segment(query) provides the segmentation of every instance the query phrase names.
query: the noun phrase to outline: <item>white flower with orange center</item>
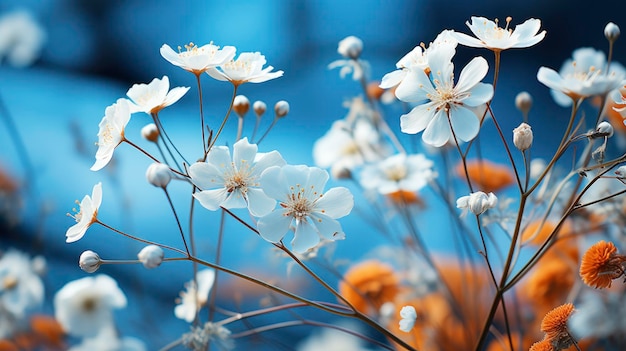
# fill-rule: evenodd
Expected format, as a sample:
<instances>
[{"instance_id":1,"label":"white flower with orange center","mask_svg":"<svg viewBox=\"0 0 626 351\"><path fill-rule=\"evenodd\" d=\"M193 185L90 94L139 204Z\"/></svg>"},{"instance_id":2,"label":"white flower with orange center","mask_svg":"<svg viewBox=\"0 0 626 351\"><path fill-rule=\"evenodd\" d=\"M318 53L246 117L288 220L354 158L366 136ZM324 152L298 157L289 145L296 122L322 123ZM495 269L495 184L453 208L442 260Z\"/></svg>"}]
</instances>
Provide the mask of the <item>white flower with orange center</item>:
<instances>
[{"instance_id":1,"label":"white flower with orange center","mask_svg":"<svg viewBox=\"0 0 626 351\"><path fill-rule=\"evenodd\" d=\"M211 43L199 47L193 43L184 46L185 50L178 46L178 53L165 43L160 49L161 56L174 65L182 68L198 76L209 69L218 66L227 62L235 56L236 48L232 46L226 46L222 48Z\"/></svg>"},{"instance_id":2,"label":"white flower with orange center","mask_svg":"<svg viewBox=\"0 0 626 351\"><path fill-rule=\"evenodd\" d=\"M71 243L80 240L84 235L90 226L97 221L98 210L101 204L102 198L102 188L101 183L97 183L93 188L91 198L89 195L85 195L80 204L79 210L73 215L67 214L75 219L77 223L71 227L66 232L66 242Z\"/></svg>"},{"instance_id":3,"label":"white flower with orange center","mask_svg":"<svg viewBox=\"0 0 626 351\"><path fill-rule=\"evenodd\" d=\"M183 97L189 89L189 87L177 87L170 90L169 78L164 75L162 79L155 78L148 84L135 84L128 90L126 94L132 101L130 104L131 112L143 112L147 114L157 113L162 109L173 104Z\"/></svg>"},{"instance_id":4,"label":"white flower with orange center","mask_svg":"<svg viewBox=\"0 0 626 351\"><path fill-rule=\"evenodd\" d=\"M107 107L105 111L105 115L102 119L99 125L98 140L98 149L95 156L96 161L90 169L93 171L98 171L107 165L110 161L113 155L115 149L125 138L124 134L125 128L130 120L130 104L127 99L119 98L116 103Z\"/></svg>"},{"instance_id":5,"label":"white flower with orange center","mask_svg":"<svg viewBox=\"0 0 626 351\"><path fill-rule=\"evenodd\" d=\"M471 47L482 48L486 48L495 51L499 51L514 48L525 48L536 44L545 38L546 31L539 32L542 22L538 19L529 19L523 23L516 26L514 30L509 28L512 17L506 17L506 25L504 28L500 27L497 20L495 22L483 17L471 17L471 22L465 22L476 38L462 33L454 32L454 37L458 40L459 44Z\"/></svg>"},{"instance_id":6,"label":"white flower with orange center","mask_svg":"<svg viewBox=\"0 0 626 351\"><path fill-rule=\"evenodd\" d=\"M416 192L428 184L428 183L437 176L433 169L434 163L422 154L407 155L405 154L396 154L379 162L367 165L362 170L360 178L360 182L363 187L367 189L374 189L381 194L389 194L400 191Z\"/></svg>"},{"instance_id":7,"label":"white flower with orange center","mask_svg":"<svg viewBox=\"0 0 626 351\"><path fill-rule=\"evenodd\" d=\"M206 71L207 74L215 79L222 81L229 81L235 85L239 85L247 82L254 83L260 83L283 76L283 71L272 72L273 66L263 67L266 63L265 56L257 52L245 52L240 54L236 60L231 60L220 65L216 68L211 68Z\"/></svg>"}]
</instances>

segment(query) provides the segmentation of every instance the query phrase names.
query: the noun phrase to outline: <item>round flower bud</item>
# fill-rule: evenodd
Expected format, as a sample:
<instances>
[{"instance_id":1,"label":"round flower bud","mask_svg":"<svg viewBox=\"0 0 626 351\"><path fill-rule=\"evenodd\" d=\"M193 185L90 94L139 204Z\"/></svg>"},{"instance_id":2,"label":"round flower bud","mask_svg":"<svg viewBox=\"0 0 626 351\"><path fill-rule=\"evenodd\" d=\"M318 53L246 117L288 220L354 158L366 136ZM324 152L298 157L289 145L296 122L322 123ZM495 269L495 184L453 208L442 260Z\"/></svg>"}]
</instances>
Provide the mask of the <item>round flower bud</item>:
<instances>
[{"instance_id":1,"label":"round flower bud","mask_svg":"<svg viewBox=\"0 0 626 351\"><path fill-rule=\"evenodd\" d=\"M82 270L88 273L93 273L98 270L102 262L98 254L90 250L88 250L83 252L80 256L79 261L79 265Z\"/></svg>"},{"instance_id":2,"label":"round flower bud","mask_svg":"<svg viewBox=\"0 0 626 351\"><path fill-rule=\"evenodd\" d=\"M614 172L618 178L622 179L626 179L626 166L621 166Z\"/></svg>"},{"instance_id":3,"label":"round flower bud","mask_svg":"<svg viewBox=\"0 0 626 351\"><path fill-rule=\"evenodd\" d=\"M605 121L604 121L600 123L599 123L596 129L596 133L598 133L600 137L601 136L609 137L613 136L614 130L612 126L609 122Z\"/></svg>"},{"instance_id":4,"label":"round flower bud","mask_svg":"<svg viewBox=\"0 0 626 351\"><path fill-rule=\"evenodd\" d=\"M531 108L533 103L533 101L532 97L528 92L524 91L519 93L518 93L515 99L515 104L516 108L522 112L522 113L527 114Z\"/></svg>"},{"instance_id":5,"label":"round flower bud","mask_svg":"<svg viewBox=\"0 0 626 351\"><path fill-rule=\"evenodd\" d=\"M289 103L283 100L276 102L274 109L277 118L281 118L286 116L289 112L290 108Z\"/></svg>"},{"instance_id":6,"label":"round flower bud","mask_svg":"<svg viewBox=\"0 0 626 351\"><path fill-rule=\"evenodd\" d=\"M338 53L347 58L353 59L357 59L360 55L363 48L363 44L362 40L354 36L348 36L339 42L338 49Z\"/></svg>"},{"instance_id":7,"label":"round flower bud","mask_svg":"<svg viewBox=\"0 0 626 351\"><path fill-rule=\"evenodd\" d=\"M266 111L267 106L266 105L263 101L255 101L253 104L253 109L255 113L257 116L258 117L262 116Z\"/></svg>"},{"instance_id":8,"label":"round flower bud","mask_svg":"<svg viewBox=\"0 0 626 351\"><path fill-rule=\"evenodd\" d=\"M605 37L611 42L615 41L619 36L620 34L620 30L618 26L614 23L613 22L609 22L605 27L604 32Z\"/></svg>"},{"instance_id":9,"label":"round flower bud","mask_svg":"<svg viewBox=\"0 0 626 351\"><path fill-rule=\"evenodd\" d=\"M533 133L531 127L525 123L521 123L518 127L513 130L513 142L516 147L521 151L525 151L532 145L533 139Z\"/></svg>"},{"instance_id":10,"label":"round flower bud","mask_svg":"<svg viewBox=\"0 0 626 351\"><path fill-rule=\"evenodd\" d=\"M159 135L159 131L157 127L154 123L150 123L145 126L141 129L141 134L143 138L149 141L153 142L157 142L158 140Z\"/></svg>"},{"instance_id":11,"label":"round flower bud","mask_svg":"<svg viewBox=\"0 0 626 351\"><path fill-rule=\"evenodd\" d=\"M152 269L158 267L162 262L164 258L164 253L160 246L153 245L148 245L141 250L138 254L139 261L143 264L145 268Z\"/></svg>"},{"instance_id":12,"label":"round flower bud","mask_svg":"<svg viewBox=\"0 0 626 351\"><path fill-rule=\"evenodd\" d=\"M148 182L154 186L164 188L168 185L172 178L172 173L168 166L162 163L152 163L148 168L146 172L146 177Z\"/></svg>"},{"instance_id":13,"label":"round flower bud","mask_svg":"<svg viewBox=\"0 0 626 351\"><path fill-rule=\"evenodd\" d=\"M238 116L242 118L243 118L248 111L249 111L250 103L247 97L243 95L237 95L234 100L233 103L233 109Z\"/></svg>"}]
</instances>

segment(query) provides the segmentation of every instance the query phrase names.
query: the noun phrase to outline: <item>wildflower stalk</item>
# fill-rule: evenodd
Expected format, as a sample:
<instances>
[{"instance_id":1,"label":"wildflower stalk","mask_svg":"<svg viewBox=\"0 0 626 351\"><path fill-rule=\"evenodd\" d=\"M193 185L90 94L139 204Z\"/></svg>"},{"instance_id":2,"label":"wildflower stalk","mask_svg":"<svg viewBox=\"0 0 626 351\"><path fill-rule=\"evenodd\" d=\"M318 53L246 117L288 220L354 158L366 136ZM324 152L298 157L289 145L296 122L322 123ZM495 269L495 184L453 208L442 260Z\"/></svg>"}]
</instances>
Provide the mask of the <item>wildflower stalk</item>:
<instances>
[{"instance_id":1,"label":"wildflower stalk","mask_svg":"<svg viewBox=\"0 0 626 351\"><path fill-rule=\"evenodd\" d=\"M237 94L238 84L234 84L233 92L229 107L225 116L219 128L213 138L209 146L208 150L205 149L205 154L204 158L206 159L206 157L214 145L222 131L230 115L233 108L234 102L234 100Z\"/></svg>"},{"instance_id":2,"label":"wildflower stalk","mask_svg":"<svg viewBox=\"0 0 626 351\"><path fill-rule=\"evenodd\" d=\"M190 256L190 253L180 221L171 198L168 191L167 191L166 187L163 187L163 190L167 198L169 204L174 216L181 236L185 249L187 256Z\"/></svg>"},{"instance_id":3,"label":"wildflower stalk","mask_svg":"<svg viewBox=\"0 0 626 351\"><path fill-rule=\"evenodd\" d=\"M202 74L200 72L196 73L195 73L198 90L199 98L199 110L201 123L202 143L204 154L205 156L207 153L207 140L205 136L205 124L204 120L203 103L203 96L202 92L200 76Z\"/></svg>"}]
</instances>

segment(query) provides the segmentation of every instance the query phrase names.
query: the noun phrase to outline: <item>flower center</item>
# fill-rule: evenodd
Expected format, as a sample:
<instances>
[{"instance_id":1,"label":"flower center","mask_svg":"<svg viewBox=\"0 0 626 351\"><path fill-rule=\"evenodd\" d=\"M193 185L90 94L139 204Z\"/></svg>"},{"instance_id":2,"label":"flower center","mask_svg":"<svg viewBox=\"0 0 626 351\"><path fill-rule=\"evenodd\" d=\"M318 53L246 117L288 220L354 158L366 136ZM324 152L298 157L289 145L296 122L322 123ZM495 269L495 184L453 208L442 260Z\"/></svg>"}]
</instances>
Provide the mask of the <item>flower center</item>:
<instances>
[{"instance_id":1,"label":"flower center","mask_svg":"<svg viewBox=\"0 0 626 351\"><path fill-rule=\"evenodd\" d=\"M212 57L216 54L219 49L219 46L213 45L213 41L209 43L209 48L207 51L206 47L198 48L198 46L192 42L188 44L184 45L185 51L183 51L181 46L178 46L178 51L179 51L178 55L181 57L186 57L186 58L194 56L205 55Z\"/></svg>"},{"instance_id":2,"label":"flower center","mask_svg":"<svg viewBox=\"0 0 626 351\"><path fill-rule=\"evenodd\" d=\"M18 278L12 275L7 275L9 276L4 277L2 281L2 285L4 290L11 290L15 288L18 284Z\"/></svg>"},{"instance_id":3,"label":"flower center","mask_svg":"<svg viewBox=\"0 0 626 351\"><path fill-rule=\"evenodd\" d=\"M225 179L224 185L229 193L238 190L245 195L247 191L248 186L259 186L258 182L254 182L255 178L252 174L253 168L246 160L242 160L238 168L233 162L232 165L232 172L226 173L224 177Z\"/></svg>"},{"instance_id":4,"label":"flower center","mask_svg":"<svg viewBox=\"0 0 626 351\"><path fill-rule=\"evenodd\" d=\"M407 174L407 170L404 164L395 164L390 167L385 169L384 172L388 179L397 182L405 178Z\"/></svg>"},{"instance_id":5,"label":"flower center","mask_svg":"<svg viewBox=\"0 0 626 351\"><path fill-rule=\"evenodd\" d=\"M287 203L280 202L280 206L286 209L285 216L289 216L294 218L298 221L306 220L312 211L316 201L324 195L314 190L314 186L311 186L309 194L306 194L305 189L300 184L296 184L296 186L290 186L291 193L287 195Z\"/></svg>"},{"instance_id":6,"label":"flower center","mask_svg":"<svg viewBox=\"0 0 626 351\"><path fill-rule=\"evenodd\" d=\"M98 303L98 299L94 297L89 297L82 301L82 305L81 306L83 311L89 313L94 311L97 307Z\"/></svg>"}]
</instances>

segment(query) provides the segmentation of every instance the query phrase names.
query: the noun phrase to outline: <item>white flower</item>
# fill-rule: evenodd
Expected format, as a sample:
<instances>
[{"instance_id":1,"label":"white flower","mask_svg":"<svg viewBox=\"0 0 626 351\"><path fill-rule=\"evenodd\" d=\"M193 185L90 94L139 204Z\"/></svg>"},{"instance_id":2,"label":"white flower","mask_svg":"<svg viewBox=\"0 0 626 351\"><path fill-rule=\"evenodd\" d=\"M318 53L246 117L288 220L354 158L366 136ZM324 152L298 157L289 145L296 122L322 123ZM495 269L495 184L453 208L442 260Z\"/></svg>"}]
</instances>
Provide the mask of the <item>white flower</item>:
<instances>
[{"instance_id":1,"label":"white flower","mask_svg":"<svg viewBox=\"0 0 626 351\"><path fill-rule=\"evenodd\" d=\"M436 175L433 169L434 163L426 158L423 154L408 155L404 154L397 154L377 163L366 165L361 173L360 182L363 187L367 189L375 189L381 194L390 194L399 191L405 191L414 192L419 190L428 184Z\"/></svg>"},{"instance_id":2,"label":"white flower","mask_svg":"<svg viewBox=\"0 0 626 351\"><path fill-rule=\"evenodd\" d=\"M191 326L191 332L183 334L182 339L182 344L190 350L207 350L210 343L214 343L220 351L225 351L234 349L235 345L233 340L230 336L232 332L223 326L216 323L207 322L202 326Z\"/></svg>"},{"instance_id":3,"label":"white flower","mask_svg":"<svg viewBox=\"0 0 626 351\"><path fill-rule=\"evenodd\" d=\"M240 54L236 60L231 60L219 65L217 68L209 68L206 73L215 79L222 81L230 81L235 85L239 85L247 82L254 83L260 83L283 76L283 71L270 72L274 69L270 66L263 68L266 63L265 56L257 52L246 52Z\"/></svg>"},{"instance_id":4,"label":"white flower","mask_svg":"<svg viewBox=\"0 0 626 351\"><path fill-rule=\"evenodd\" d=\"M565 107L571 105L573 101L592 96L608 94L611 91L618 88L623 85L626 72L623 66L618 63L611 63L608 74L605 72L606 64L606 58L603 52L590 48L579 48L573 52L573 57L565 61L559 73L547 67L541 67L537 74L537 79L542 83L551 89L551 93L555 101L560 105Z\"/></svg>"},{"instance_id":5,"label":"white flower","mask_svg":"<svg viewBox=\"0 0 626 351\"><path fill-rule=\"evenodd\" d=\"M340 223L335 219L343 217L350 213L354 203L353 197L349 190L343 187L334 187L323 193L324 188L329 176L327 172L319 168L314 167L286 165L282 167L269 167L261 176L260 182L263 189L267 195L280 201L280 207L258 220L257 227L262 237L270 242L277 243L283 238L295 221L295 235L292 242L293 250L298 253L302 253L316 246L322 237L328 240L334 240L343 235Z\"/></svg>"},{"instance_id":6,"label":"white flower","mask_svg":"<svg viewBox=\"0 0 626 351\"><path fill-rule=\"evenodd\" d=\"M193 279L185 284L186 291L180 292L180 300L177 301L178 304L175 308L174 312L176 317L184 320L190 323L195 319L196 315L200 308L206 304L208 300L208 296L215 279L215 271L211 269L204 269L206 270L199 271L196 276L197 288Z\"/></svg>"},{"instance_id":7,"label":"white flower","mask_svg":"<svg viewBox=\"0 0 626 351\"><path fill-rule=\"evenodd\" d=\"M169 79L166 75L161 79L155 78L148 84L141 83L139 84L135 84L128 90L126 94L132 101L130 104L131 113L138 112L143 112L150 115L151 114L157 113L162 109L173 104L185 95L190 88L188 87L176 87L169 91Z\"/></svg>"},{"instance_id":8,"label":"white flower","mask_svg":"<svg viewBox=\"0 0 626 351\"><path fill-rule=\"evenodd\" d=\"M192 43L185 45L185 51L181 51L181 47L178 48L178 53L174 51L171 47L165 44L160 48L160 52L163 58L171 63L197 75L207 71L209 69L223 64L229 61L235 56L236 48L232 46L226 46L222 48L211 43L200 47Z\"/></svg>"},{"instance_id":9,"label":"white flower","mask_svg":"<svg viewBox=\"0 0 626 351\"><path fill-rule=\"evenodd\" d=\"M74 218L77 223L71 227L66 232L66 242L71 243L80 240L84 235L90 226L97 221L98 210L102 200L102 188L101 183L97 183L93 188L91 197L86 194L80 203L79 211L75 214L70 216Z\"/></svg>"},{"instance_id":10,"label":"white flower","mask_svg":"<svg viewBox=\"0 0 626 351\"><path fill-rule=\"evenodd\" d=\"M506 28L499 27L497 21L495 22L483 17L471 17L471 23L466 21L466 24L472 32L477 38L472 37L462 33L455 32L453 36L458 40L459 44L471 47L482 48L486 48L495 51L499 51L514 48L524 48L532 46L538 43L545 37L546 31L538 33L542 22L538 19L528 19L523 23L516 26L514 30L508 29L511 20L508 16L506 20Z\"/></svg>"},{"instance_id":11,"label":"white flower","mask_svg":"<svg viewBox=\"0 0 626 351\"><path fill-rule=\"evenodd\" d=\"M105 111L105 115L102 119L99 125L98 140L98 149L95 156L96 161L91 168L92 171L98 171L107 165L111 159L115 148L125 139L124 134L125 128L130 120L130 109L128 100L121 98L115 103L107 107Z\"/></svg>"},{"instance_id":12,"label":"white flower","mask_svg":"<svg viewBox=\"0 0 626 351\"><path fill-rule=\"evenodd\" d=\"M360 56L363 48L363 44L362 40L355 36L348 36L339 42L337 52L345 58L356 59Z\"/></svg>"},{"instance_id":13,"label":"white flower","mask_svg":"<svg viewBox=\"0 0 626 351\"><path fill-rule=\"evenodd\" d=\"M415 322L417 318L417 314L415 308L412 306L404 306L400 311L401 320L399 322L399 329L404 332L410 332L413 327Z\"/></svg>"},{"instance_id":14,"label":"white flower","mask_svg":"<svg viewBox=\"0 0 626 351\"><path fill-rule=\"evenodd\" d=\"M33 270L30 258L25 254L15 250L11 249L4 254L0 260L0 311L7 311L12 317L20 319L24 317L27 310L31 309L38 306L43 302L44 296L44 287L40 278Z\"/></svg>"},{"instance_id":15,"label":"white flower","mask_svg":"<svg viewBox=\"0 0 626 351\"><path fill-rule=\"evenodd\" d=\"M201 191L194 194L203 207L213 211L220 207L229 208L248 208L251 214L255 216L262 216L273 210L276 201L266 195L259 187L259 177L264 170L272 166L281 166L286 163L277 151L263 154L257 154L258 148L256 144L250 144L246 137L234 143L232 162L229 147L221 146L215 147L209 152L206 163L198 162L192 165L189 169L191 180Z\"/></svg>"},{"instance_id":16,"label":"white flower","mask_svg":"<svg viewBox=\"0 0 626 351\"><path fill-rule=\"evenodd\" d=\"M119 288L116 281L107 275L100 274L93 277L87 277L69 282L58 291L54 298L55 317L68 334L80 337L94 337L103 329L113 324L113 310L125 307L127 303L125 295Z\"/></svg>"},{"instance_id":17,"label":"white flower","mask_svg":"<svg viewBox=\"0 0 626 351\"><path fill-rule=\"evenodd\" d=\"M84 271L88 273L93 273L98 270L102 263L102 260L96 252L89 250L82 252L79 258L79 267Z\"/></svg>"},{"instance_id":18,"label":"white flower","mask_svg":"<svg viewBox=\"0 0 626 351\"><path fill-rule=\"evenodd\" d=\"M474 215L479 215L487 210L496 206L497 202L497 197L492 193L486 194L482 191L478 191L470 194L469 196L464 196L457 199L456 204L458 208L471 211Z\"/></svg>"},{"instance_id":19,"label":"white flower","mask_svg":"<svg viewBox=\"0 0 626 351\"><path fill-rule=\"evenodd\" d=\"M163 163L155 162L148 167L146 171L146 178L148 182L152 185L156 187L164 188L165 189L171 180L173 176L173 174L169 167Z\"/></svg>"},{"instance_id":20,"label":"white flower","mask_svg":"<svg viewBox=\"0 0 626 351\"><path fill-rule=\"evenodd\" d=\"M514 128L513 133L513 142L517 149L523 151L528 149L532 145L533 139L533 133L530 125L525 123L521 123L518 127Z\"/></svg>"},{"instance_id":21,"label":"white flower","mask_svg":"<svg viewBox=\"0 0 626 351\"><path fill-rule=\"evenodd\" d=\"M492 99L493 93L492 85L479 82L485 77L489 66L483 57L475 57L461 72L458 83L454 85L454 68L451 59L456 51L449 45L441 45L433 49L429 54L430 75L420 70L413 70L404 78L404 82L396 90L396 95L401 101L421 103L406 114L401 116L401 126L402 132L412 134L424 131L422 138L424 142L432 146L441 147L453 138L452 129L458 140L469 141L477 136L480 126L480 121L474 110L469 108L479 108Z\"/></svg>"},{"instance_id":22,"label":"white flower","mask_svg":"<svg viewBox=\"0 0 626 351\"><path fill-rule=\"evenodd\" d=\"M369 76L370 67L368 62L364 60L360 59L340 59L332 62L328 65L328 69L340 68L339 74L342 79L347 75L352 74L353 80L357 81L365 77Z\"/></svg>"},{"instance_id":23,"label":"white flower","mask_svg":"<svg viewBox=\"0 0 626 351\"><path fill-rule=\"evenodd\" d=\"M125 337L120 339L114 325L107 325L96 335L92 337L85 337L80 344L71 347L68 351L146 351L146 346L141 340L130 337Z\"/></svg>"},{"instance_id":24,"label":"white flower","mask_svg":"<svg viewBox=\"0 0 626 351\"><path fill-rule=\"evenodd\" d=\"M0 18L0 63L5 57L11 66L22 67L31 65L39 56L41 50L46 39L46 34L42 28L33 18L29 12L20 10L6 14Z\"/></svg>"},{"instance_id":25,"label":"white flower","mask_svg":"<svg viewBox=\"0 0 626 351\"><path fill-rule=\"evenodd\" d=\"M158 267L162 262L164 258L164 253L161 247L154 245L148 245L141 250L138 254L138 259L143 263L144 267L150 269Z\"/></svg>"}]
</instances>

